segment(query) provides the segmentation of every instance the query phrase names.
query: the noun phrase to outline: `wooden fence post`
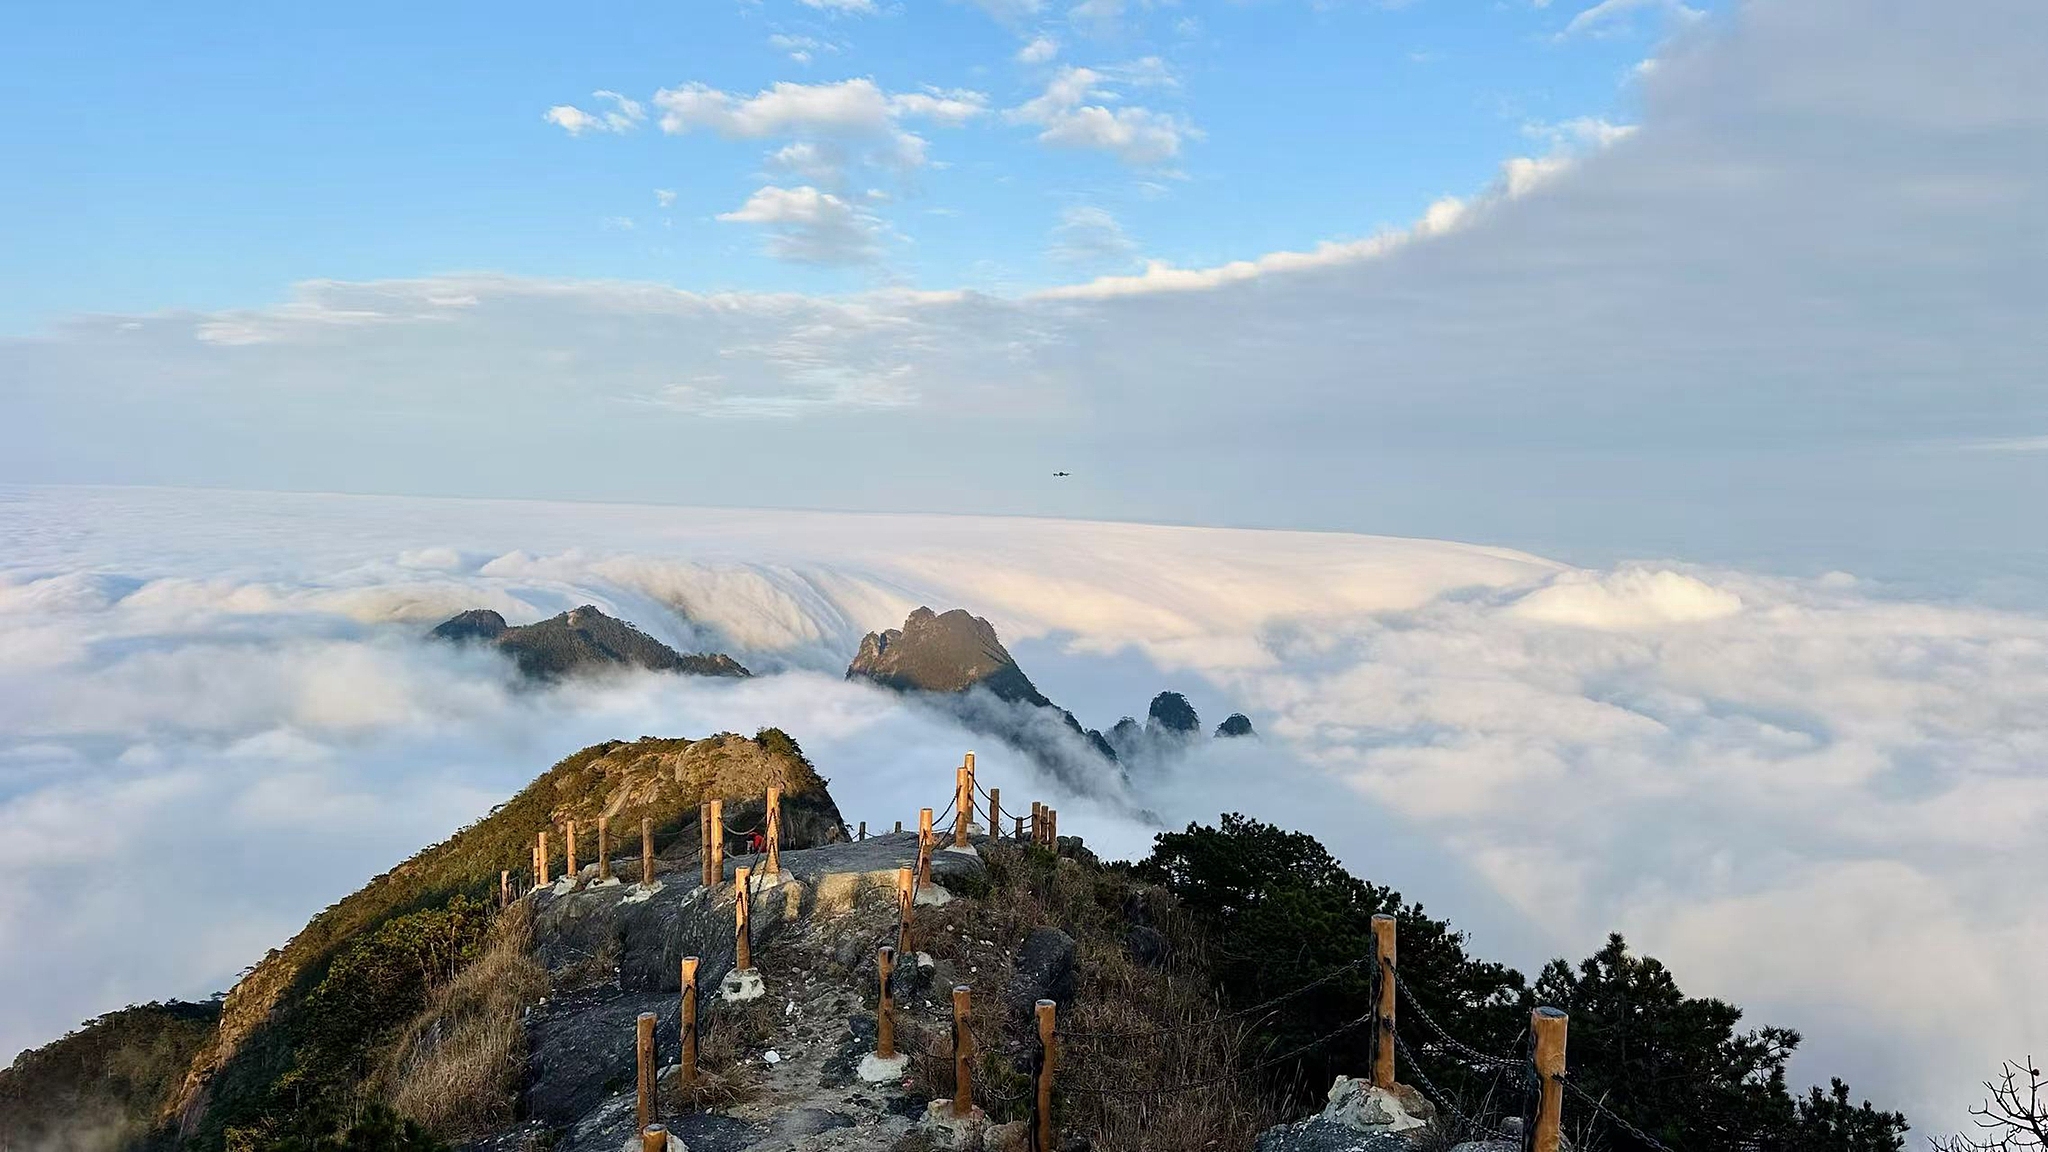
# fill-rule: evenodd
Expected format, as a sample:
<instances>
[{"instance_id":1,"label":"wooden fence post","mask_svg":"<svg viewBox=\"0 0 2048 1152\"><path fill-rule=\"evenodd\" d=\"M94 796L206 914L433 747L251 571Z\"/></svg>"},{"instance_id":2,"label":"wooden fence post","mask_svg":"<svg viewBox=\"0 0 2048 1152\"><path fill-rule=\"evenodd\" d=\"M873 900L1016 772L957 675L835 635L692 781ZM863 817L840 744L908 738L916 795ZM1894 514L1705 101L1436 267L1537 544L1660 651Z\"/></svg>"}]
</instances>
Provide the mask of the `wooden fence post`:
<instances>
[{"instance_id":1,"label":"wooden fence post","mask_svg":"<svg viewBox=\"0 0 2048 1152\"><path fill-rule=\"evenodd\" d=\"M1057 810L1048 808L1046 815L1046 827L1047 845L1057 852L1058 848Z\"/></svg>"},{"instance_id":2,"label":"wooden fence post","mask_svg":"<svg viewBox=\"0 0 2048 1152\"><path fill-rule=\"evenodd\" d=\"M1563 1090L1561 1078L1565 1072L1568 1013L1546 1006L1533 1009L1530 1026L1535 1038L1535 1065L1541 1081L1541 1098L1534 1128L1534 1152L1559 1152Z\"/></svg>"},{"instance_id":3,"label":"wooden fence post","mask_svg":"<svg viewBox=\"0 0 2048 1152\"><path fill-rule=\"evenodd\" d=\"M642 1152L666 1152L668 1145L668 1134L664 1125L658 1124L652 1124L644 1127L642 1133Z\"/></svg>"},{"instance_id":4,"label":"wooden fence post","mask_svg":"<svg viewBox=\"0 0 2048 1152\"><path fill-rule=\"evenodd\" d=\"M641 821L641 871L642 875L641 882L642 886L651 886L654 881L654 848L651 817L643 817Z\"/></svg>"},{"instance_id":5,"label":"wooden fence post","mask_svg":"<svg viewBox=\"0 0 2048 1152\"><path fill-rule=\"evenodd\" d=\"M700 958L696 956L685 956L681 962L680 984L681 990L681 1082L686 1087L693 1085L697 1076L698 1044L697 1026L698 996L697 980Z\"/></svg>"},{"instance_id":6,"label":"wooden fence post","mask_svg":"<svg viewBox=\"0 0 2048 1152\"><path fill-rule=\"evenodd\" d=\"M577 822L572 818L566 822L565 837L566 859L565 876L569 878L573 887L579 874L577 851Z\"/></svg>"},{"instance_id":7,"label":"wooden fence post","mask_svg":"<svg viewBox=\"0 0 2048 1152\"><path fill-rule=\"evenodd\" d=\"M700 802L699 820L700 824L700 884L706 887L712 886L714 882L711 872L711 844L710 805L708 801Z\"/></svg>"},{"instance_id":8,"label":"wooden fence post","mask_svg":"<svg viewBox=\"0 0 2048 1152\"><path fill-rule=\"evenodd\" d=\"M1053 1141L1052 1095L1056 1058L1055 1026L1056 1022L1056 1004L1053 1000L1041 999L1035 1004L1038 1034L1042 1055L1036 1093L1036 1136L1035 1147L1041 1152L1053 1152L1056 1146Z\"/></svg>"},{"instance_id":9,"label":"wooden fence post","mask_svg":"<svg viewBox=\"0 0 2048 1152\"><path fill-rule=\"evenodd\" d=\"M966 1118L973 1110L972 1077L972 1065L974 1054L974 1039L970 1029L970 986L962 984L953 988L954 1053L956 1084L953 1100L953 1116Z\"/></svg>"},{"instance_id":10,"label":"wooden fence post","mask_svg":"<svg viewBox=\"0 0 2048 1152\"><path fill-rule=\"evenodd\" d=\"M971 820L973 805L970 789L971 785L965 765L956 768L955 807L956 816L952 840L954 847L966 847L968 840L968 831Z\"/></svg>"},{"instance_id":11,"label":"wooden fence post","mask_svg":"<svg viewBox=\"0 0 2048 1152\"><path fill-rule=\"evenodd\" d=\"M743 971L752 968L750 945L750 887L751 869L742 865L736 869L735 887L736 947L736 969Z\"/></svg>"},{"instance_id":12,"label":"wooden fence post","mask_svg":"<svg viewBox=\"0 0 2048 1152\"><path fill-rule=\"evenodd\" d=\"M866 837L866 825L865 821L860 821L858 828L858 840L864 841Z\"/></svg>"},{"instance_id":13,"label":"wooden fence post","mask_svg":"<svg viewBox=\"0 0 2048 1152\"><path fill-rule=\"evenodd\" d=\"M903 825L901 820L894 821L894 833L899 834L903 831Z\"/></svg>"},{"instance_id":14,"label":"wooden fence post","mask_svg":"<svg viewBox=\"0 0 2048 1152\"><path fill-rule=\"evenodd\" d=\"M1373 1082L1377 1087L1390 1088L1395 1084L1395 1031L1397 954L1395 917L1386 913L1372 916L1371 924L1377 958L1378 991L1375 1025L1376 1045L1373 1069Z\"/></svg>"},{"instance_id":15,"label":"wooden fence post","mask_svg":"<svg viewBox=\"0 0 2048 1152\"><path fill-rule=\"evenodd\" d=\"M1030 824L1031 842L1039 845L1043 841L1041 830L1042 824L1043 804L1039 800L1032 803Z\"/></svg>"},{"instance_id":16,"label":"wooden fence post","mask_svg":"<svg viewBox=\"0 0 2048 1152\"><path fill-rule=\"evenodd\" d=\"M765 821L766 849L767 856L766 871L772 878L780 875L779 856L779 843L781 826L780 807L782 788L770 787L767 793L767 807Z\"/></svg>"},{"instance_id":17,"label":"wooden fence post","mask_svg":"<svg viewBox=\"0 0 2048 1152\"><path fill-rule=\"evenodd\" d=\"M510 884L510 871L501 869L500 904L501 909L508 907L511 899Z\"/></svg>"},{"instance_id":18,"label":"wooden fence post","mask_svg":"<svg viewBox=\"0 0 2048 1152\"><path fill-rule=\"evenodd\" d=\"M723 855L725 844L725 831L723 821L723 803L721 799L713 799L710 803L709 819L710 823L710 885L715 886L723 882Z\"/></svg>"},{"instance_id":19,"label":"wooden fence post","mask_svg":"<svg viewBox=\"0 0 2048 1152\"><path fill-rule=\"evenodd\" d=\"M1024 826L1025 816L1019 815L1014 818L1015 822L1014 839L1019 842L1023 841L1025 837L1025 830Z\"/></svg>"},{"instance_id":20,"label":"wooden fence post","mask_svg":"<svg viewBox=\"0 0 2048 1152\"><path fill-rule=\"evenodd\" d=\"M879 994L877 1014L877 1059L885 1061L892 1060L895 1056L893 1009L890 986L897 949L883 945L878 951Z\"/></svg>"},{"instance_id":21,"label":"wooden fence post","mask_svg":"<svg viewBox=\"0 0 2048 1152\"><path fill-rule=\"evenodd\" d=\"M993 788L988 791L988 811L987 832L988 838L992 841L999 839L1001 835L1001 829L1000 788Z\"/></svg>"},{"instance_id":22,"label":"wooden fence post","mask_svg":"<svg viewBox=\"0 0 2048 1152\"><path fill-rule=\"evenodd\" d=\"M608 817L601 815L598 820L598 879L601 883L612 879L610 859L611 848L608 831Z\"/></svg>"},{"instance_id":23,"label":"wooden fence post","mask_svg":"<svg viewBox=\"0 0 2048 1152\"><path fill-rule=\"evenodd\" d=\"M914 873L912 868L902 867L897 871L897 894L899 913L899 933L896 952L903 957L914 957L911 945L911 934L913 914Z\"/></svg>"},{"instance_id":24,"label":"wooden fence post","mask_svg":"<svg viewBox=\"0 0 2048 1152\"><path fill-rule=\"evenodd\" d=\"M549 883L548 873L549 869L549 853L548 834L546 830L538 832L536 854L536 887L546 887Z\"/></svg>"},{"instance_id":25,"label":"wooden fence post","mask_svg":"<svg viewBox=\"0 0 2048 1152\"><path fill-rule=\"evenodd\" d=\"M637 1126L644 1130L651 1123L654 1114L656 1073L655 1038L656 1014L643 1011L637 1018L636 1056L637 1060Z\"/></svg>"},{"instance_id":26,"label":"wooden fence post","mask_svg":"<svg viewBox=\"0 0 2048 1152\"><path fill-rule=\"evenodd\" d=\"M931 883L930 864L930 851L934 841L933 824L933 810L927 807L920 810L919 852L918 859L918 883L922 885Z\"/></svg>"}]
</instances>

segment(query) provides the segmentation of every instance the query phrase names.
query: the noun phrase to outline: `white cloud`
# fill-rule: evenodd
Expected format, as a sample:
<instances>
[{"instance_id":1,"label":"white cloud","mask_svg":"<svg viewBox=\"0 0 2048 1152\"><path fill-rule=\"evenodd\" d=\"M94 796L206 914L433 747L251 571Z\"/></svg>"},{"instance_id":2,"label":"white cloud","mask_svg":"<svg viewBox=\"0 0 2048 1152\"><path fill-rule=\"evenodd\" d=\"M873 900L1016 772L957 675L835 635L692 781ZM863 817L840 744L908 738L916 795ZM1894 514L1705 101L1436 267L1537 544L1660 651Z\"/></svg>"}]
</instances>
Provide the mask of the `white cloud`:
<instances>
[{"instance_id":1,"label":"white cloud","mask_svg":"<svg viewBox=\"0 0 2048 1152\"><path fill-rule=\"evenodd\" d=\"M1015 58L1018 62L1029 65L1035 65L1047 63L1056 57L1060 48L1058 40L1053 37L1041 34L1016 51Z\"/></svg>"},{"instance_id":2,"label":"white cloud","mask_svg":"<svg viewBox=\"0 0 2048 1152\"><path fill-rule=\"evenodd\" d=\"M1060 219L1051 231L1048 255L1054 261L1071 266L1089 268L1129 263L1137 254L1137 246L1125 233L1119 222L1106 210L1096 206L1076 205L1063 210Z\"/></svg>"},{"instance_id":3,"label":"white cloud","mask_svg":"<svg viewBox=\"0 0 2048 1152\"><path fill-rule=\"evenodd\" d=\"M837 14L870 14L875 11L873 0L799 0L807 7Z\"/></svg>"},{"instance_id":4,"label":"white cloud","mask_svg":"<svg viewBox=\"0 0 2048 1152\"><path fill-rule=\"evenodd\" d=\"M666 208L671 207L677 199L677 192L670 189L655 189L654 195L659 207Z\"/></svg>"},{"instance_id":5,"label":"white cloud","mask_svg":"<svg viewBox=\"0 0 2048 1152\"><path fill-rule=\"evenodd\" d=\"M943 126L958 127L984 114L988 107L986 94L974 90L929 88L922 92L897 94L890 98L890 108L897 116L929 119Z\"/></svg>"},{"instance_id":6,"label":"white cloud","mask_svg":"<svg viewBox=\"0 0 2048 1152\"><path fill-rule=\"evenodd\" d=\"M901 172L927 164L927 141L902 127L903 121L922 120L944 127L960 127L986 112L986 95L974 90L929 88L916 92L888 94L866 77L838 82L814 84L780 82L751 96L737 95L696 83L658 91L652 101L661 112L660 127L671 135L706 130L735 139L794 138L793 143L770 155L770 164L834 186L845 180L854 166L867 163Z\"/></svg>"},{"instance_id":7,"label":"white cloud","mask_svg":"<svg viewBox=\"0 0 2048 1152\"><path fill-rule=\"evenodd\" d=\"M1104 150L1133 165L1156 166L1178 158L1184 140L1200 138L1201 133L1181 117L1132 104L1107 105L1117 97L1103 85L1114 78L1094 69L1065 66L1051 79L1044 92L1009 111L1011 121L1041 126L1039 140L1050 145Z\"/></svg>"},{"instance_id":8,"label":"white cloud","mask_svg":"<svg viewBox=\"0 0 2048 1152\"><path fill-rule=\"evenodd\" d=\"M789 59L799 64L807 65L813 62L818 54L836 54L841 51L841 46L834 42L807 35L775 33L766 38L769 46L784 53Z\"/></svg>"},{"instance_id":9,"label":"white cloud","mask_svg":"<svg viewBox=\"0 0 2048 1152\"><path fill-rule=\"evenodd\" d=\"M1683 26L1699 20L1705 13L1678 0L1600 0L1573 17L1558 37L1567 38L1582 35L1601 36L1627 34L1636 31L1636 17L1646 15L1659 24Z\"/></svg>"},{"instance_id":10,"label":"white cloud","mask_svg":"<svg viewBox=\"0 0 2048 1152\"><path fill-rule=\"evenodd\" d=\"M868 263L880 258L881 221L852 203L811 186L787 188L770 185L758 189L741 208L717 216L722 221L762 225L768 232L767 251L776 258L796 262L830 265Z\"/></svg>"},{"instance_id":11,"label":"white cloud","mask_svg":"<svg viewBox=\"0 0 2048 1152\"><path fill-rule=\"evenodd\" d=\"M544 120L562 128L574 137L587 132L621 134L629 131L645 120L647 112L639 102L612 91L598 89L592 97L609 103L611 107L592 112L570 105L559 105L549 108L543 115Z\"/></svg>"},{"instance_id":12,"label":"white cloud","mask_svg":"<svg viewBox=\"0 0 2048 1152\"><path fill-rule=\"evenodd\" d=\"M1067 10L1067 17L1069 24L1089 35L1098 36L1108 36L1117 32L1122 22L1125 10L1125 0L1082 0Z\"/></svg>"}]
</instances>

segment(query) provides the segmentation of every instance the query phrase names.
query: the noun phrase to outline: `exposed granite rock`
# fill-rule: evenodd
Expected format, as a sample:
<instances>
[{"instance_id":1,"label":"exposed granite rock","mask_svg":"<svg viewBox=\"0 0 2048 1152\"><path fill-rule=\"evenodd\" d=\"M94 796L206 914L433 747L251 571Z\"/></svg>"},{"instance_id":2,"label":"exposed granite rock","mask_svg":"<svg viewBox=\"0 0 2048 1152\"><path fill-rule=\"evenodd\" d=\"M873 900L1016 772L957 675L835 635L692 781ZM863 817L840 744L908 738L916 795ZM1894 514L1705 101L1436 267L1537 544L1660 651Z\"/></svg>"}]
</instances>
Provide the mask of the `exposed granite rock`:
<instances>
[{"instance_id":1,"label":"exposed granite rock","mask_svg":"<svg viewBox=\"0 0 2048 1152\"><path fill-rule=\"evenodd\" d=\"M937 615L929 607L919 607L910 614L902 628L867 634L847 672L847 679L865 678L894 689L957 694L979 686L1002 700L1050 708L1052 703L1033 684L999 640L992 623L958 608Z\"/></svg>"}]
</instances>

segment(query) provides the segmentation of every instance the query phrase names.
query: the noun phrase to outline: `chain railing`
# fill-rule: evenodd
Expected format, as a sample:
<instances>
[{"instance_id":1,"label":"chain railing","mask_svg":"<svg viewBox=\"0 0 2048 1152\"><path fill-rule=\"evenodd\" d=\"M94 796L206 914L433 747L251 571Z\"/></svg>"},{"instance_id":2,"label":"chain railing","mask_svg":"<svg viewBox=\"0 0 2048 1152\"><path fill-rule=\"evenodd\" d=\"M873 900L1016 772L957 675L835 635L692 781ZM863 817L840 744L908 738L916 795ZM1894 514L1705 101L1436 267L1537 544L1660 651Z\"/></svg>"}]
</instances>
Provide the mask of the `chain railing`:
<instances>
[{"instance_id":1,"label":"chain railing","mask_svg":"<svg viewBox=\"0 0 2048 1152\"><path fill-rule=\"evenodd\" d=\"M1395 1060L1437 1112L1462 1127L1465 1134L1493 1141L1518 1142L1524 1152L1560 1152L1563 1098L1585 1106L1597 1120L1652 1152L1676 1152L1566 1075L1564 1057L1565 1013L1545 1007L1532 1013L1525 1051L1515 1056L1496 1055L1460 1039L1433 1014L1395 960L1392 916L1374 916L1374 945L1370 953L1258 1003L1176 1025L1116 1030L1078 1030L1056 1027L1056 1005L1039 1002L1037 1035L973 1046L984 1056L1031 1068L1027 1087L1007 1090L979 1084L979 1099L1005 1112L1028 1101L1034 1149L1055 1132L1044 1104L1054 1099L1052 1079L1060 1063L1053 1058L1056 1045L1157 1044L1200 1033L1219 1034L1226 1026L1266 1018L1307 994L1364 973L1373 1009L1285 1050L1231 1067L1246 1056L1243 1032L1217 1038L1215 1059L1224 1069L1160 1085L1061 1083L1058 1098L1096 1100L1160 1098L1240 1083L1296 1061L1362 1029L1372 1028L1379 1037L1371 1080L1382 1089L1394 1086ZM889 942L909 945L929 853L940 843L939 825L976 794L993 802L996 796L963 765L951 797L930 819L930 839L920 810L919 851L907 890L898 887L898 912ZM1423 1063L1423 1056L1493 1080L1477 1108L1440 1084ZM1502 1115L1490 1102L1518 1093L1522 1096L1520 1133L1488 1118ZM952 1046L965 1078L968 1059L962 1052L963 1007L957 1007ZM1048 835L1055 817L1050 807L1032 806L1033 826ZM544 831L535 846L536 879L545 875L548 844ZM742 829L720 820L718 826L726 836L749 837L763 832L762 825ZM1423 1038L1419 1053L1397 1024L1418 1021ZM500 875L501 899L510 902L510 870ZM961 1079L962 1100L974 1095L975 1087ZM961 985L956 991L962 1006L969 992ZM990 827L990 839L1000 839L1000 829Z\"/></svg>"}]
</instances>

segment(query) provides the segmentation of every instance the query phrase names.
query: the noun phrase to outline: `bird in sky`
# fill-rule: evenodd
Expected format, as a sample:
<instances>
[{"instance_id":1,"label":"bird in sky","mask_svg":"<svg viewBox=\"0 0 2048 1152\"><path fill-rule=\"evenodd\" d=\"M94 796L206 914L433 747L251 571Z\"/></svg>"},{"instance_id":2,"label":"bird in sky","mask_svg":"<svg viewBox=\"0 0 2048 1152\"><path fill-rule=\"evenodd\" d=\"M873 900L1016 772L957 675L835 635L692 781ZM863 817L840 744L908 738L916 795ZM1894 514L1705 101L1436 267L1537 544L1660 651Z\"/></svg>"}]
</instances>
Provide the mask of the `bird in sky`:
<instances>
[{"instance_id":1,"label":"bird in sky","mask_svg":"<svg viewBox=\"0 0 2048 1152\"><path fill-rule=\"evenodd\" d=\"M1071 473L1064 471L1057 471L1053 473L1053 477L1067 477L1071 475Z\"/></svg>"}]
</instances>

